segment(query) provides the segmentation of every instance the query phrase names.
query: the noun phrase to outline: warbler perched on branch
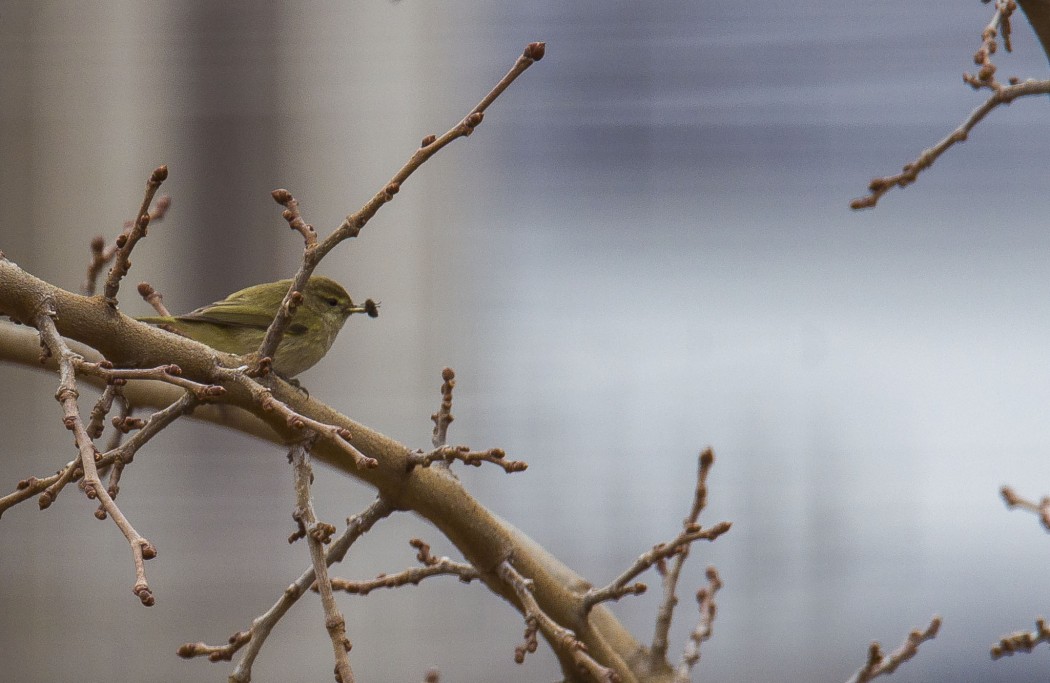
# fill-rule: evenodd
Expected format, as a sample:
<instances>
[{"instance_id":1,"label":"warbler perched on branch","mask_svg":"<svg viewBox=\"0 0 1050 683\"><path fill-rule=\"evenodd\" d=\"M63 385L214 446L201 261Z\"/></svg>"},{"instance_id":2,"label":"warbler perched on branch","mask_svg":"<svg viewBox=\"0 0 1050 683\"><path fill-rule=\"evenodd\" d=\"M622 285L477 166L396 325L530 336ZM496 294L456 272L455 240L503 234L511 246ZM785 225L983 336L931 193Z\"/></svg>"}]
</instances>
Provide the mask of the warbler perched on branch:
<instances>
[{"instance_id":1,"label":"warbler perched on branch","mask_svg":"<svg viewBox=\"0 0 1050 683\"><path fill-rule=\"evenodd\" d=\"M292 281L288 279L252 286L233 293L224 299L183 315L140 317L140 321L168 328L220 351L242 355L258 350L269 326L275 317ZM302 299L274 354L273 370L287 378L294 377L317 363L325 356L348 317L354 313L367 313L371 318L378 315L378 304L369 299L362 305L356 305L343 287L329 277L315 276L309 280L302 293Z\"/></svg>"}]
</instances>

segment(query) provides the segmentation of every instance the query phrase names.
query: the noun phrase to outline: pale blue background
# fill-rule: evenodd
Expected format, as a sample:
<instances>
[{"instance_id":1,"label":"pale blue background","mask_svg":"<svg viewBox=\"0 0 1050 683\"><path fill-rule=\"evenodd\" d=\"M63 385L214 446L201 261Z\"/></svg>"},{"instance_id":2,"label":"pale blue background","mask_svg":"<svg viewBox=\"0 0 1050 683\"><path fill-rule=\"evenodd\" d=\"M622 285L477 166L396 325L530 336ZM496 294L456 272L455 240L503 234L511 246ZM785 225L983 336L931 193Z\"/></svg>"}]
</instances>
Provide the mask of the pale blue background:
<instances>
[{"instance_id":1,"label":"pale blue background","mask_svg":"<svg viewBox=\"0 0 1050 683\"><path fill-rule=\"evenodd\" d=\"M10 3L0 24L0 249L35 274L72 290L80 284L91 235L117 233L154 165L169 163L174 209L137 250L132 279L153 281L174 310L194 308L242 286L291 274L299 247L267 193L288 186L323 234L380 187L426 134L444 132L482 96L530 40L547 40L549 54L492 107L481 128L428 163L355 241L331 256L322 270L384 305L378 321L352 319L329 360L302 378L316 396L407 444L426 447L443 365L458 372L453 441L502 448L531 464L527 473L507 477L490 467L461 473L477 496L596 583L609 580L646 548L673 535L688 508L697 451L710 443L718 454L705 521L732 520L732 533L695 551L682 584L683 603L672 635L675 654L696 619L689 597L712 562L725 580L713 639L704 646L699 678L711 681L844 680L862 663L871 638L893 647L936 612L945 618L942 634L894 677L901 681L1034 681L1046 678L1048 651L992 663L990 644L1045 613L1050 540L1032 516L1005 511L996 491L1005 482L1034 498L1050 491L1047 100L1022 101L996 114L910 188L887 195L875 211L850 213L847 202L945 134L983 99L960 82L991 12L981 3L843 3L429 2L397 3L101 3L72 11L66 3ZM159 604L147 611L134 600L128 546L73 490L44 514L27 504L0 520L0 646L10 680L223 680L232 666L180 661L173 652L184 641L221 642L267 607L306 563L305 548L286 546L293 496L284 454L276 449L186 422L161 439L125 474L122 508L161 551L148 569ZM520 668L511 659L521 619L482 588L448 581L342 600L359 680L419 680L432 665L448 680L554 680L559 673L544 647ZM0 480L47 474L72 456L48 376L4 366L5 414ZM318 606L308 598L275 633L256 666L257 680L328 679L332 661ZM372 532L339 575L361 578L413 564L407 538L422 534L441 553L455 553L430 527L404 515ZM321 471L316 491L321 515L336 523L371 501L371 491ZM1048 63L1019 15L1013 55L996 55L1001 75L1045 77ZM641 640L650 638L657 591L615 607ZM128 293L124 310L146 312Z\"/></svg>"}]
</instances>

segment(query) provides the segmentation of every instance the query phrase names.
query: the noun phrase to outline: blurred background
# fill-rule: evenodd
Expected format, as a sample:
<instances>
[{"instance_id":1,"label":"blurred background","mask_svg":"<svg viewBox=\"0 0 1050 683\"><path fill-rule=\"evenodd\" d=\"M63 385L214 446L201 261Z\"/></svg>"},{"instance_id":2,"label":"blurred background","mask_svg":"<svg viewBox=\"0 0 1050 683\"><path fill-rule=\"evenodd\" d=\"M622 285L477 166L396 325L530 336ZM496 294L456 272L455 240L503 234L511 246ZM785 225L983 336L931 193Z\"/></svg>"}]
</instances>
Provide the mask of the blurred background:
<instances>
[{"instance_id":1,"label":"blurred background","mask_svg":"<svg viewBox=\"0 0 1050 683\"><path fill-rule=\"evenodd\" d=\"M936 612L945 617L941 635L894 676L900 681L1045 681L1048 649L992 663L989 645L1045 613L1050 539L1033 516L1005 510L997 489L1007 483L1032 498L1050 492L1050 305L1046 99L1023 100L999 111L911 187L858 214L847 209L873 176L889 174L947 133L984 98L961 83L991 9L977 2L755 3L534 2L68 3L15 1L0 8L0 249L30 272L70 291L80 287L94 234L113 239L138 205L150 169L168 163L173 209L136 250L130 282L152 281L173 311L187 311L247 285L293 274L301 248L268 193L286 186L323 235L382 186L428 133L444 133L484 95L531 40L546 40L548 53L490 109L481 128L429 161L354 241L334 252L320 268L359 296L384 302L379 319L352 318L328 359L301 378L314 396L410 446L428 447L442 366L454 366L458 379L451 442L505 449L531 467L511 477L492 467L459 472L478 497L595 583L607 582L650 545L674 536L689 506L698 451L711 444L717 455L704 522L733 521L731 533L692 552L671 637L675 656L697 618L691 594L714 563L724 579L713 640L705 644L697 679L844 681L863 661L871 639L892 649ZM133 575L127 543L74 489L43 513L30 501L0 521L0 677L9 680L225 680L233 666L175 657L183 641L222 642L267 608L308 563L305 547L284 542L293 528L291 475L282 450L186 420L164 434L126 471L119 503L161 554L147 567L158 605L145 610L131 594ZM557 680L559 672L545 644L520 667L511 660L523 628L518 614L480 587L438 578L412 588L342 598L359 681L418 680L433 666L448 680ZM4 493L23 477L49 474L74 455L53 397L55 377L1 365ZM255 666L255 681L329 680L333 663L317 599L307 596L277 628ZM422 535L440 555L456 551L425 522L405 514L381 523L334 574L363 579L415 564L408 538ZM321 517L337 524L372 501L373 491L320 468L314 493ZM1013 55L996 54L999 76L1046 77L1047 63L1027 22L1016 16ZM658 590L613 607L641 640L650 640ZM122 310L145 315L149 308L125 287Z\"/></svg>"}]
</instances>

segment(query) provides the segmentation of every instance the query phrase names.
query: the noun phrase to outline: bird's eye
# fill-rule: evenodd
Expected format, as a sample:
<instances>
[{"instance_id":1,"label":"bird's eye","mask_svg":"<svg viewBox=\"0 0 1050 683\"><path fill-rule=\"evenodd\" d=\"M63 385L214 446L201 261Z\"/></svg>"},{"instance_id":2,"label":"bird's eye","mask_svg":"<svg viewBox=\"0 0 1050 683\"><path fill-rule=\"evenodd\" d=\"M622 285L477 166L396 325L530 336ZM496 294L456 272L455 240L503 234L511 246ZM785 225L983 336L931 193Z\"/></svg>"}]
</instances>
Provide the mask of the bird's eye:
<instances>
[{"instance_id":1,"label":"bird's eye","mask_svg":"<svg viewBox=\"0 0 1050 683\"><path fill-rule=\"evenodd\" d=\"M340 302L337 298L331 297L326 300L328 305L331 306L338 306Z\"/></svg>"}]
</instances>

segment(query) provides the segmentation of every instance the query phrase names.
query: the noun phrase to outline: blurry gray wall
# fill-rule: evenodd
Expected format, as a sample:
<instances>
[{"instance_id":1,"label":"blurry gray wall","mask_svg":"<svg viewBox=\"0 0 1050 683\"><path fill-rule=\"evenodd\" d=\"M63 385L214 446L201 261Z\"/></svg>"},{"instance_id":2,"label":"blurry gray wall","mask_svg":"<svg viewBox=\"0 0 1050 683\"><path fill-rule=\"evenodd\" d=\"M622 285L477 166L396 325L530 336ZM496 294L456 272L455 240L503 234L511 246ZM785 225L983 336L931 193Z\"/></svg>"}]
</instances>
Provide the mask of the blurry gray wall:
<instances>
[{"instance_id":1,"label":"blurry gray wall","mask_svg":"<svg viewBox=\"0 0 1050 683\"><path fill-rule=\"evenodd\" d=\"M936 612L946 617L942 635L896 675L913 681L1041 681L1046 652L989 662L988 645L1039 616L1050 544L1034 519L1005 511L995 492L1005 482L1034 497L1050 491L1049 359L1046 101L1019 102L998 113L908 190L892 192L874 212L849 213L848 200L940 138L983 98L959 83L990 13L981 3L722 3L402 2L393 3L5 3L0 17L0 249L31 272L69 290L80 285L92 235L114 236L137 206L150 169L166 162L174 208L136 250L130 282L153 281L173 310L189 310L245 285L292 274L301 246L268 194L285 186L299 198L305 217L324 234L384 184L427 133L442 133L474 105L530 40L547 40L549 53L493 106L480 129L431 160L354 242L333 253L321 268L361 296L383 300L380 319L350 322L325 364L302 377L310 391L353 417L413 446L426 446L443 365L459 373L452 441L504 448L531 468L511 477L484 468L462 472L476 495L595 582L608 581L644 549L674 534L688 506L696 452L711 443L717 454L706 521L733 520L732 533L693 552L672 637L682 643L696 616L687 598L712 562L725 579L714 639L705 644L701 672L706 680L844 680L863 660L870 639L892 646ZM161 551L149 567L157 607L136 604L128 546L72 489L45 513L25 504L0 520L0 679L23 680L222 680L230 666L178 660L174 649L184 641L222 642L267 607L306 563L305 549L283 543L292 527L291 475L280 450L187 422L160 438L125 474L121 507ZM544 646L521 667L510 660L522 628L517 615L481 588L439 580L406 590L343 599L360 680L417 680L433 665L449 680L553 680L558 674ZM2 366L3 482L51 472L74 454L53 399L54 377ZM330 653L317 602L306 597L274 635L255 667L258 681L329 677ZM337 573L358 579L413 564L408 538L422 535L442 554L455 551L424 523L404 515L380 525ZM320 470L315 494L322 517L337 522L370 502L371 491ZM1026 24L1016 19L1013 56L996 55L1002 73L1044 77L1047 63ZM637 636L649 638L656 598L654 592L615 606ZM121 306L133 314L147 311L128 287Z\"/></svg>"}]
</instances>

